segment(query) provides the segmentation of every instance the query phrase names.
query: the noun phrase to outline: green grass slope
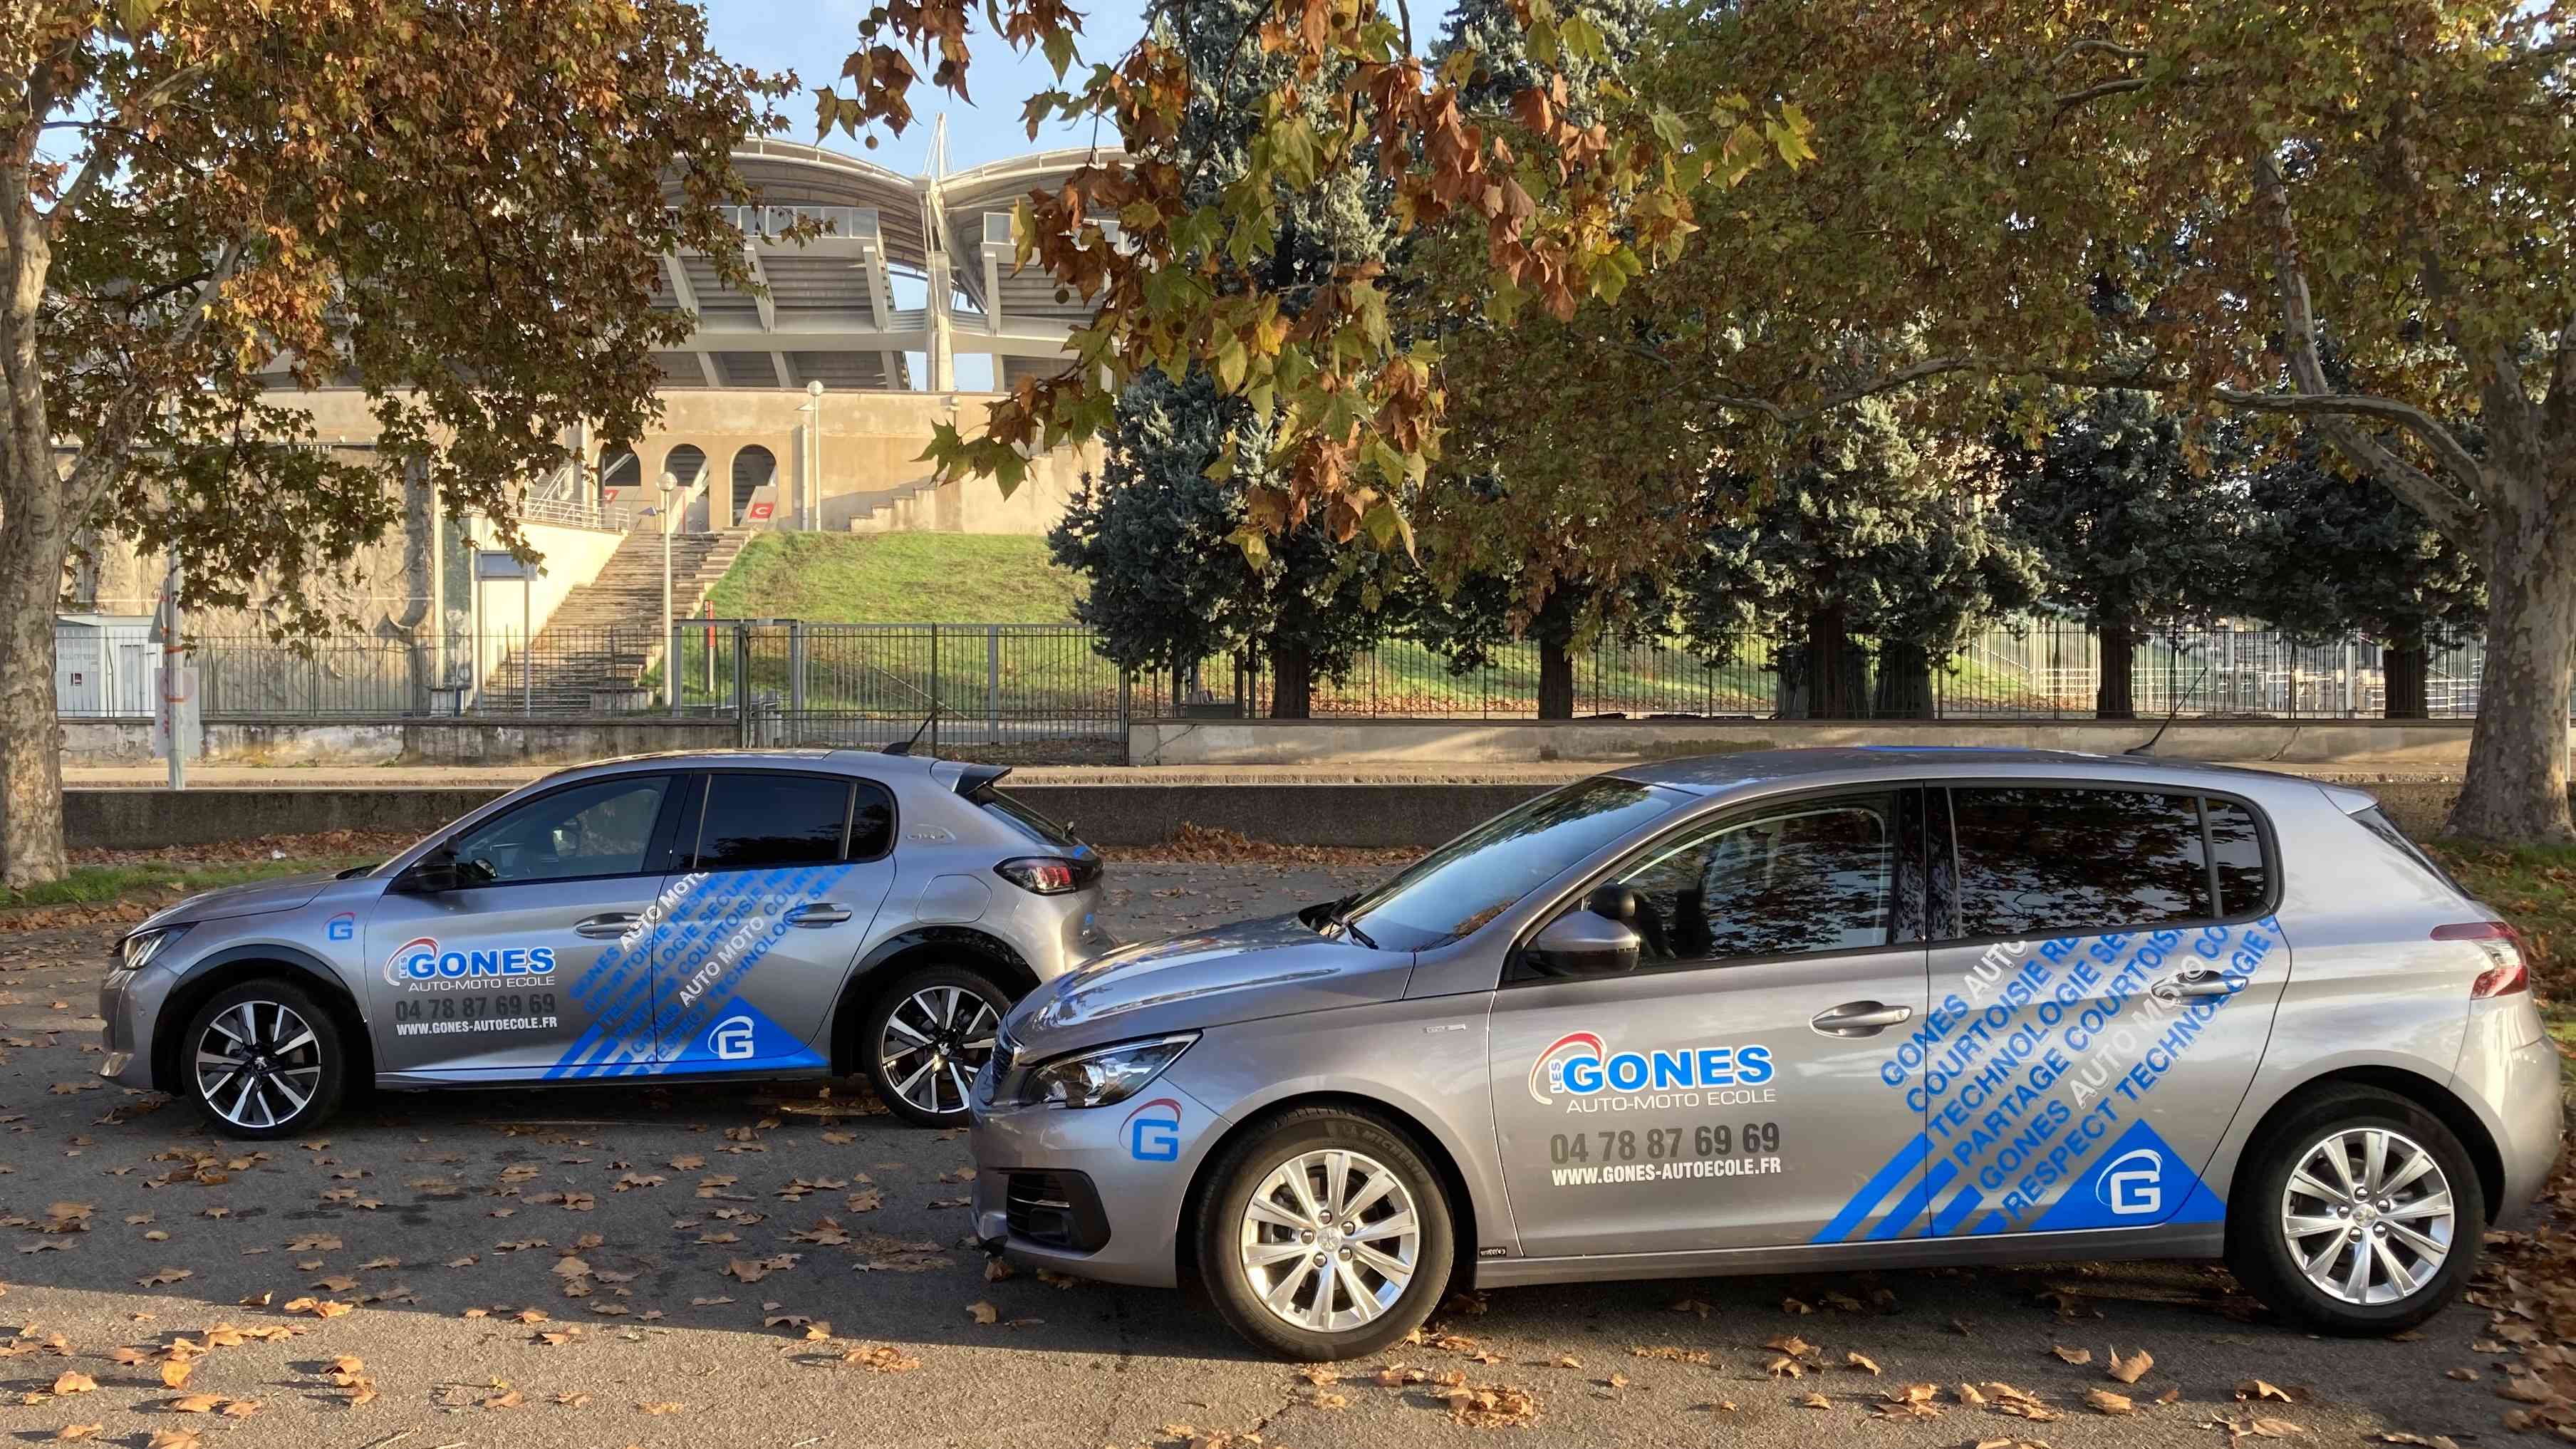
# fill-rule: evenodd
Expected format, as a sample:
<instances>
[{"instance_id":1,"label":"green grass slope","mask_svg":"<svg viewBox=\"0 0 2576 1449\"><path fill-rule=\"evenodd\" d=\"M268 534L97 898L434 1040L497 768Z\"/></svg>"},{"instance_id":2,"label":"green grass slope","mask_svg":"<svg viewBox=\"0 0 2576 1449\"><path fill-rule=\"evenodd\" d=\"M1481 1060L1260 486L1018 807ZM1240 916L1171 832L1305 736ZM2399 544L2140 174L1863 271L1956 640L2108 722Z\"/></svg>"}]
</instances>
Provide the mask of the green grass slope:
<instances>
[{"instance_id":1,"label":"green grass slope","mask_svg":"<svg viewBox=\"0 0 2576 1449\"><path fill-rule=\"evenodd\" d=\"M716 617L798 619L821 622L884 623L1073 623L1073 603L1083 595L1082 578L1049 562L1043 537L916 533L859 535L775 533L756 536L713 592Z\"/></svg>"}]
</instances>

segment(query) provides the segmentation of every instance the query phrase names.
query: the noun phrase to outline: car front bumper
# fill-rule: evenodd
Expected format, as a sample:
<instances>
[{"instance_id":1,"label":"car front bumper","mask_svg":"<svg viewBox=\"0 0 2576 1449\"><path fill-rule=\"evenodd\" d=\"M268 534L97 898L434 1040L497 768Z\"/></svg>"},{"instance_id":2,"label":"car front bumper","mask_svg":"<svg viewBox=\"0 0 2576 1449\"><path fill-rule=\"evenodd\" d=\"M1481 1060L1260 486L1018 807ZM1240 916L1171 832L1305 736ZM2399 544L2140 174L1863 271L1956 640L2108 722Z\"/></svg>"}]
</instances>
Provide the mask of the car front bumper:
<instances>
[{"instance_id":1,"label":"car front bumper","mask_svg":"<svg viewBox=\"0 0 2576 1449\"><path fill-rule=\"evenodd\" d=\"M149 1089L153 1087L147 1026L147 1006L136 986L143 973L118 968L106 975L100 987L98 1013L102 1021L101 1044L103 1056L97 1071L98 1076L129 1087Z\"/></svg>"},{"instance_id":2,"label":"car front bumper","mask_svg":"<svg viewBox=\"0 0 2576 1449\"><path fill-rule=\"evenodd\" d=\"M1177 1285L1182 1209L1190 1184L1224 1128L1224 1119L1166 1080L1157 1080L1126 1102L1100 1108L1010 1107L974 1102L970 1146L976 1166L973 1207L977 1236L1022 1263L1099 1281L1166 1287Z\"/></svg>"}]
</instances>

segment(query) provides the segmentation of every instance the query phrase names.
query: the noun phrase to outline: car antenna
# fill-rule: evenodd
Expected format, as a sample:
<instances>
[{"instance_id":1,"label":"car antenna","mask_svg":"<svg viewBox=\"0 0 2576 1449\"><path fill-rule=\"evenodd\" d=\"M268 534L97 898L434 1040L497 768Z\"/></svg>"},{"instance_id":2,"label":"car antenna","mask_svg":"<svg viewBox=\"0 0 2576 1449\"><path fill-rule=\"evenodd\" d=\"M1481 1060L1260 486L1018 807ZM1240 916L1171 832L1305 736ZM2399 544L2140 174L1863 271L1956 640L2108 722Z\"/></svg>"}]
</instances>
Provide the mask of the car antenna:
<instances>
[{"instance_id":1,"label":"car antenna","mask_svg":"<svg viewBox=\"0 0 2576 1449\"><path fill-rule=\"evenodd\" d=\"M900 744L888 747L881 752L894 756L907 756L923 734L936 719L941 711L941 706L934 702L929 713L908 739Z\"/></svg>"},{"instance_id":2,"label":"car antenna","mask_svg":"<svg viewBox=\"0 0 2576 1449\"><path fill-rule=\"evenodd\" d=\"M2205 656L2201 670L2190 689L2175 698L2167 714L2147 741L2124 751L2124 756L2153 756L2155 746L2178 715L2184 703L2196 695L2213 661Z\"/></svg>"}]
</instances>

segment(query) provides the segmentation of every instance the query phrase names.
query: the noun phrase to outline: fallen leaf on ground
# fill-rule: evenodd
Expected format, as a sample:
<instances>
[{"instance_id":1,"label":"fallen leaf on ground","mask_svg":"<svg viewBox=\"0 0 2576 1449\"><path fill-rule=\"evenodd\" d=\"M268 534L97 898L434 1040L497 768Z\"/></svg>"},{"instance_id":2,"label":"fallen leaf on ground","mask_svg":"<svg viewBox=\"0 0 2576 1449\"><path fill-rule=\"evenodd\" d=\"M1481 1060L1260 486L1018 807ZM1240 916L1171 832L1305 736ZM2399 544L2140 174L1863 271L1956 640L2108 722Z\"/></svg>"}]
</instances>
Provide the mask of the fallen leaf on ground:
<instances>
[{"instance_id":1,"label":"fallen leaf on ground","mask_svg":"<svg viewBox=\"0 0 2576 1449\"><path fill-rule=\"evenodd\" d=\"M2141 1348L2128 1357L2121 1357L2114 1346L2109 1352L2108 1377L2124 1384L2134 1384L2152 1368L2154 1361L2151 1355Z\"/></svg>"},{"instance_id":2,"label":"fallen leaf on ground","mask_svg":"<svg viewBox=\"0 0 2576 1449\"><path fill-rule=\"evenodd\" d=\"M2108 1415L2125 1415L2134 1412L2135 1406L2132 1400L2125 1396L2098 1388L2086 1390L2085 1401L2098 1412Z\"/></svg>"}]
</instances>

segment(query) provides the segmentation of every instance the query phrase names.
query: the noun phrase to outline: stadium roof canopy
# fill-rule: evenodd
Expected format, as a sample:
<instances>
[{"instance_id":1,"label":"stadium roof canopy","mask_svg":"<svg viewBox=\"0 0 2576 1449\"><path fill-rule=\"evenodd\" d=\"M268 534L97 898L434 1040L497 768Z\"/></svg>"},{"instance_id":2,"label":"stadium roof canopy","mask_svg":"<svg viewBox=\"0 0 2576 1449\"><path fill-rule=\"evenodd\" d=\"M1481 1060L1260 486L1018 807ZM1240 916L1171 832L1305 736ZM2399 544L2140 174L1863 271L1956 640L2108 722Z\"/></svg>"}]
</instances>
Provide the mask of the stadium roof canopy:
<instances>
[{"instance_id":1,"label":"stadium roof canopy","mask_svg":"<svg viewBox=\"0 0 2576 1449\"><path fill-rule=\"evenodd\" d=\"M722 286L709 256L688 252L666 258L658 306L695 313L699 327L683 346L655 355L670 387L798 390L816 380L835 390L951 390L957 353L991 355L994 387L1062 369L1064 337L1091 314L1085 298L1060 296L1054 280L1034 270L1014 277L1011 214L1016 200L1110 154L1079 148L1046 151L946 173L936 144L928 172L910 177L859 158L807 144L764 138L738 148L733 161L758 194L757 203L734 209L749 264L766 285L766 296ZM780 237L801 218L820 222L827 234L801 243ZM927 358L927 376L916 377L908 353Z\"/></svg>"}]
</instances>

